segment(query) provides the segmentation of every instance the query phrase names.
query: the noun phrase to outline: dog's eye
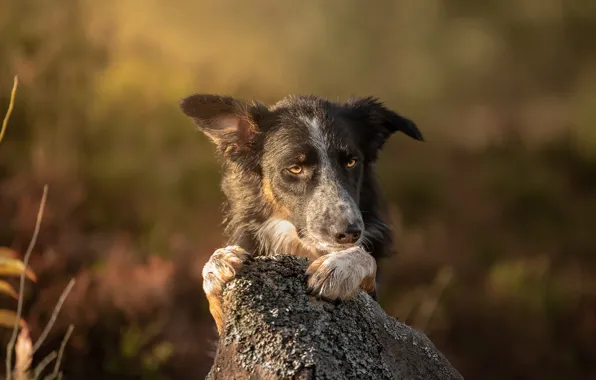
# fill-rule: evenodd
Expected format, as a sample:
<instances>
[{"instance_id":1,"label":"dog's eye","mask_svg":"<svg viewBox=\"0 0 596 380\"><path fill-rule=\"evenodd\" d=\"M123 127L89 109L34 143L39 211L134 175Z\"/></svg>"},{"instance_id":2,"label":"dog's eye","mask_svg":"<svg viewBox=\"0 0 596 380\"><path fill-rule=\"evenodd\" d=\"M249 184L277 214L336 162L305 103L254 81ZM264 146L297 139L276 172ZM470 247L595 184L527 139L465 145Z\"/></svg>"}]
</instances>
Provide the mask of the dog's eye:
<instances>
[{"instance_id":1,"label":"dog's eye","mask_svg":"<svg viewBox=\"0 0 596 380\"><path fill-rule=\"evenodd\" d=\"M348 168L352 168L357 164L357 160L352 158L347 161L346 166Z\"/></svg>"},{"instance_id":2,"label":"dog's eye","mask_svg":"<svg viewBox=\"0 0 596 380\"><path fill-rule=\"evenodd\" d=\"M297 175L302 173L303 171L303 167L299 165L295 165L290 167L287 169L290 173Z\"/></svg>"}]
</instances>

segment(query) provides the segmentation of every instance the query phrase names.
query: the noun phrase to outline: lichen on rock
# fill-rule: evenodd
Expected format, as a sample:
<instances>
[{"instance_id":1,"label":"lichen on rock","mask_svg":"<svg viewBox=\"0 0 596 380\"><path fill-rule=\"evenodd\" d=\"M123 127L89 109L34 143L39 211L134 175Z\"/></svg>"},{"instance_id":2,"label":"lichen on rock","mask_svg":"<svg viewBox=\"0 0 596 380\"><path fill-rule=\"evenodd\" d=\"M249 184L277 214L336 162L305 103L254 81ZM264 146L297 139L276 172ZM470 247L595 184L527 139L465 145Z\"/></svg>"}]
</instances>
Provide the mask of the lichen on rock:
<instances>
[{"instance_id":1,"label":"lichen on rock","mask_svg":"<svg viewBox=\"0 0 596 380\"><path fill-rule=\"evenodd\" d=\"M306 258L287 255L260 257L247 264L225 290L223 303L226 320L224 332L220 338L216 358L208 379L341 379L458 379L462 378L424 334L413 329L387 315L378 304L365 292L358 292L354 298L344 301L330 302L317 299L307 293L305 271L308 265Z\"/></svg>"}]
</instances>

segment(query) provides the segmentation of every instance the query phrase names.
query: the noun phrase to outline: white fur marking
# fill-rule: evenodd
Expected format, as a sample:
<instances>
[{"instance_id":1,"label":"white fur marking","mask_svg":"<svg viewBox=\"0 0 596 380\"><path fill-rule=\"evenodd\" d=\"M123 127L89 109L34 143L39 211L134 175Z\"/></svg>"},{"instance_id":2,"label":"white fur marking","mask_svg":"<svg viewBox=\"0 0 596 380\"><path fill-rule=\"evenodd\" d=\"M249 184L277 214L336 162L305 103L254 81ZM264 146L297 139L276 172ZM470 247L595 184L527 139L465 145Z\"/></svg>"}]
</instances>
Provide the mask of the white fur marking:
<instances>
[{"instance_id":1,"label":"white fur marking","mask_svg":"<svg viewBox=\"0 0 596 380\"><path fill-rule=\"evenodd\" d=\"M202 271L202 275L204 279L203 286L205 293L209 295L219 292L224 284L230 281L242 267L249 255L245 250L238 246L228 246L228 247L217 249L212 255L208 261L204 266Z\"/></svg>"},{"instance_id":2,"label":"white fur marking","mask_svg":"<svg viewBox=\"0 0 596 380\"><path fill-rule=\"evenodd\" d=\"M270 218L258 229L256 236L261 246L266 254L291 254L310 257L318 257L316 250L308 246L302 242L294 225L289 221L282 219L274 218Z\"/></svg>"},{"instance_id":3,"label":"white fur marking","mask_svg":"<svg viewBox=\"0 0 596 380\"><path fill-rule=\"evenodd\" d=\"M323 174L324 172L324 178L331 174L331 165L329 156L327 151L325 138L322 129L321 125L321 121L316 118L308 119L303 117L303 120L308 127L311 141L317 152L319 156L320 162L320 169Z\"/></svg>"},{"instance_id":4,"label":"white fur marking","mask_svg":"<svg viewBox=\"0 0 596 380\"><path fill-rule=\"evenodd\" d=\"M331 253L316 260L312 265L316 270L312 272L309 281L309 287L313 290L320 296L330 299L344 299L349 297L355 293L365 278L374 277L376 269L376 262L372 256L359 247L354 247L343 251Z\"/></svg>"},{"instance_id":5,"label":"white fur marking","mask_svg":"<svg viewBox=\"0 0 596 380\"><path fill-rule=\"evenodd\" d=\"M328 199L325 203L330 204L335 203L338 207L343 207L346 211L346 219L351 220L355 220L361 218L357 213L358 207L351 197L343 187L339 186L336 174L332 168L331 162L326 145L326 139L323 133L321 125L322 122L316 118L308 119L305 117L301 118L306 124L310 133L310 139L318 154L319 158L319 168L321 175L321 181L320 188L323 193L319 196ZM317 248L324 249L323 245Z\"/></svg>"}]
</instances>

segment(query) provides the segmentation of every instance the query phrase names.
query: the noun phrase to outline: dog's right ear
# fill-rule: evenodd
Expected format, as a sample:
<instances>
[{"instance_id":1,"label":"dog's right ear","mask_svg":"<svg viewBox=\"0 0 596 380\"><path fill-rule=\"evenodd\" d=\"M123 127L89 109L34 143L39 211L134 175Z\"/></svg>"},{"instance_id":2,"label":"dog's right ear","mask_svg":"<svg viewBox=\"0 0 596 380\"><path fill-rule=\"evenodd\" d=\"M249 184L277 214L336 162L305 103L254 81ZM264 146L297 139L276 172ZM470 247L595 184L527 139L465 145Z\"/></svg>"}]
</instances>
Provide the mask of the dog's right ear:
<instances>
[{"instance_id":1,"label":"dog's right ear","mask_svg":"<svg viewBox=\"0 0 596 380\"><path fill-rule=\"evenodd\" d=\"M190 117L202 132L212 140L222 152L236 152L246 150L258 132L257 119L259 112L263 111L264 105L249 105L232 97L207 94L195 94L180 100L180 107L184 114Z\"/></svg>"}]
</instances>

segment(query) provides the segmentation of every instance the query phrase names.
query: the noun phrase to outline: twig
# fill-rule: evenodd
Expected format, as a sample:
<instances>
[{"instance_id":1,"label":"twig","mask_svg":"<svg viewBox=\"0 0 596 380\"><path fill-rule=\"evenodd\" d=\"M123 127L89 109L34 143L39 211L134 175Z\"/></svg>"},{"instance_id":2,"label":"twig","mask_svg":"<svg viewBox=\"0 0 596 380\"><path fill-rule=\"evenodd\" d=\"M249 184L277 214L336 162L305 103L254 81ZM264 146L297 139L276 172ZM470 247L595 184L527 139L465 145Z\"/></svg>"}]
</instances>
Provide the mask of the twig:
<instances>
[{"instance_id":1,"label":"twig","mask_svg":"<svg viewBox=\"0 0 596 380\"><path fill-rule=\"evenodd\" d=\"M56 362L54 367L53 378L55 378L59 377L59 373L58 373L60 365L66 345L75 327L71 324L69 327L61 344Z\"/></svg>"},{"instance_id":2,"label":"twig","mask_svg":"<svg viewBox=\"0 0 596 380\"><path fill-rule=\"evenodd\" d=\"M420 306L417 324L420 331L426 331L428 325L438 306L440 299L453 277L453 269L450 267L445 267L440 270L435 279L433 288L431 289L429 293L433 293L431 297L427 298Z\"/></svg>"},{"instance_id":3,"label":"twig","mask_svg":"<svg viewBox=\"0 0 596 380\"><path fill-rule=\"evenodd\" d=\"M33 346L33 354L37 351L47 337L54 324L62 306L65 300L72 289L76 282L73 277L63 291L60 297L46 326Z\"/></svg>"},{"instance_id":4,"label":"twig","mask_svg":"<svg viewBox=\"0 0 596 380\"><path fill-rule=\"evenodd\" d=\"M34 371L34 379L37 380L41 375L41 374L46 367L57 357L57 355L56 351L53 351L43 359L42 360L36 367Z\"/></svg>"},{"instance_id":5,"label":"twig","mask_svg":"<svg viewBox=\"0 0 596 380\"><path fill-rule=\"evenodd\" d=\"M0 142L1 142L4 136L14 105L14 101L18 84L18 76L14 75L13 87L11 93L9 105L8 109L6 113L2 124L2 128L0 132Z\"/></svg>"},{"instance_id":6,"label":"twig","mask_svg":"<svg viewBox=\"0 0 596 380\"><path fill-rule=\"evenodd\" d=\"M15 345L18 333L19 322L21 318L23 305L23 297L25 282L25 270L22 271L20 278L19 296L15 321L11 338L7 346L6 367L6 380L11 380L12 353ZM24 258L23 263L25 268L27 268L28 262L36 242L39 231L47 197L48 186L44 184L44 189L37 216L34 232Z\"/></svg>"}]
</instances>

